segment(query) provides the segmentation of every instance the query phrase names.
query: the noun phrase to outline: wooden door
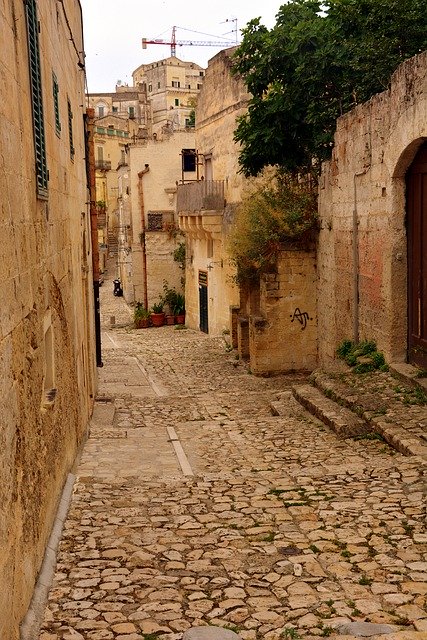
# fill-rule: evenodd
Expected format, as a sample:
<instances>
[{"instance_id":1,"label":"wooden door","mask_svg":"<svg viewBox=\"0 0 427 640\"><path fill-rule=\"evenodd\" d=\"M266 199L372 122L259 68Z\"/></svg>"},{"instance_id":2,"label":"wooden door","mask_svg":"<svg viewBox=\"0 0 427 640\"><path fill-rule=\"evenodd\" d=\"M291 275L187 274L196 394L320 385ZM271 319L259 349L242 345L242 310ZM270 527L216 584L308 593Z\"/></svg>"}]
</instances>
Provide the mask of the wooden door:
<instances>
[{"instance_id":1,"label":"wooden door","mask_svg":"<svg viewBox=\"0 0 427 640\"><path fill-rule=\"evenodd\" d=\"M427 143L423 143L407 173L407 227L408 249L408 361L412 364L427 368Z\"/></svg>"},{"instance_id":2,"label":"wooden door","mask_svg":"<svg viewBox=\"0 0 427 640\"><path fill-rule=\"evenodd\" d=\"M208 285L207 272L199 271L199 327L202 332L208 333Z\"/></svg>"}]
</instances>

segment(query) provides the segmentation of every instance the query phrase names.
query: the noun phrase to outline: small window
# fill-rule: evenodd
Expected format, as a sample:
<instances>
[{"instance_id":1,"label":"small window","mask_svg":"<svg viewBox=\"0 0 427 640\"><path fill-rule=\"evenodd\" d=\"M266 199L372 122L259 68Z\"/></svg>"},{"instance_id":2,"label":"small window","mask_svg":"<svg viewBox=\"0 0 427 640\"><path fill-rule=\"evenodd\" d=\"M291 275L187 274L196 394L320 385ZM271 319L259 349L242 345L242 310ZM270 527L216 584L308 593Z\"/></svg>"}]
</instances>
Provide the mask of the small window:
<instances>
[{"instance_id":1,"label":"small window","mask_svg":"<svg viewBox=\"0 0 427 640\"><path fill-rule=\"evenodd\" d=\"M104 106L98 106L98 117L100 118L104 117L105 114L105 110Z\"/></svg>"},{"instance_id":2,"label":"small window","mask_svg":"<svg viewBox=\"0 0 427 640\"><path fill-rule=\"evenodd\" d=\"M182 149L182 168L183 172L195 172L196 168L196 153L195 149Z\"/></svg>"},{"instance_id":3,"label":"small window","mask_svg":"<svg viewBox=\"0 0 427 640\"><path fill-rule=\"evenodd\" d=\"M133 106L129 106L128 113L129 111L129 117L130 119L134 119L135 117L135 107Z\"/></svg>"},{"instance_id":4,"label":"small window","mask_svg":"<svg viewBox=\"0 0 427 640\"><path fill-rule=\"evenodd\" d=\"M179 99L175 98L174 102L175 106L179 106Z\"/></svg>"},{"instance_id":5,"label":"small window","mask_svg":"<svg viewBox=\"0 0 427 640\"><path fill-rule=\"evenodd\" d=\"M202 85L198 83L197 85L197 89L200 90L202 86Z\"/></svg>"},{"instance_id":6,"label":"small window","mask_svg":"<svg viewBox=\"0 0 427 640\"><path fill-rule=\"evenodd\" d=\"M200 71L199 74L199 76L203 77L204 75L204 71Z\"/></svg>"},{"instance_id":7,"label":"small window","mask_svg":"<svg viewBox=\"0 0 427 640\"><path fill-rule=\"evenodd\" d=\"M180 88L180 81L176 80L172 80L172 87L176 88Z\"/></svg>"},{"instance_id":8,"label":"small window","mask_svg":"<svg viewBox=\"0 0 427 640\"><path fill-rule=\"evenodd\" d=\"M163 217L162 213L156 213L148 212L148 226L147 230L150 231L162 231L163 229Z\"/></svg>"},{"instance_id":9,"label":"small window","mask_svg":"<svg viewBox=\"0 0 427 640\"><path fill-rule=\"evenodd\" d=\"M148 91L151 92L152 92L152 84L149 84L148 87Z\"/></svg>"},{"instance_id":10,"label":"small window","mask_svg":"<svg viewBox=\"0 0 427 640\"><path fill-rule=\"evenodd\" d=\"M118 113L118 108L117 106L113 106L112 108L112 112L114 113Z\"/></svg>"},{"instance_id":11,"label":"small window","mask_svg":"<svg viewBox=\"0 0 427 640\"><path fill-rule=\"evenodd\" d=\"M30 78L32 113L32 118L35 152L37 194L39 198L47 199L48 179L48 172L46 158L46 150L45 137L41 71L39 47L37 5L35 0L27 0L25 4L27 37L28 41L29 70Z\"/></svg>"},{"instance_id":12,"label":"small window","mask_svg":"<svg viewBox=\"0 0 427 640\"><path fill-rule=\"evenodd\" d=\"M157 88L160 89L161 85L161 84L159 81L157 84Z\"/></svg>"},{"instance_id":13,"label":"small window","mask_svg":"<svg viewBox=\"0 0 427 640\"><path fill-rule=\"evenodd\" d=\"M191 90L189 89L191 89L191 85L189 84L187 85L187 89Z\"/></svg>"},{"instance_id":14,"label":"small window","mask_svg":"<svg viewBox=\"0 0 427 640\"><path fill-rule=\"evenodd\" d=\"M75 151L73 141L73 115L72 110L71 103L69 98L67 98L68 116L68 126L69 138L70 154L71 160L74 160Z\"/></svg>"}]
</instances>

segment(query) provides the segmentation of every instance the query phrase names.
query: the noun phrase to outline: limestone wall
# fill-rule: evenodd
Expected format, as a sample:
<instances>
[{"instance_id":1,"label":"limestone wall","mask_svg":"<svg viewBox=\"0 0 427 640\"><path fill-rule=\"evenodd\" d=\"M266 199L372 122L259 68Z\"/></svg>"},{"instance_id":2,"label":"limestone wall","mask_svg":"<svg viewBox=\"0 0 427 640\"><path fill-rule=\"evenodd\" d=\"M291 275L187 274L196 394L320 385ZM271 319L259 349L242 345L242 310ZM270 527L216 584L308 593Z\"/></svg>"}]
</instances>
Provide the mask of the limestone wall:
<instances>
[{"instance_id":1,"label":"limestone wall","mask_svg":"<svg viewBox=\"0 0 427 640\"><path fill-rule=\"evenodd\" d=\"M319 350L321 363L325 366L332 361L337 344L344 338L374 339L389 361L404 361L406 357L407 339L407 284L405 213L405 173L422 141L427 137L427 52L403 63L393 75L390 90L375 96L338 120L331 161L323 166L320 187L320 206L321 228L318 253L319 267L318 305L319 309Z\"/></svg>"},{"instance_id":2,"label":"limestone wall","mask_svg":"<svg viewBox=\"0 0 427 640\"><path fill-rule=\"evenodd\" d=\"M186 295L187 301L187 312L186 323L193 328L199 328L199 300L198 277L199 271L208 272L208 303L209 333L213 335L221 334L225 330L231 331L230 307L239 305L239 291L233 279L235 271L228 252L228 240L229 228L233 221L234 206L240 199L240 191L243 179L238 172L238 147L233 140L237 117L245 111L248 98L245 88L240 79L230 76L232 50L224 50L210 60L205 75L205 80L198 99L196 114L196 148L200 154L201 166L201 175L208 181L224 181L225 207L217 210L180 211L180 225L187 235Z\"/></svg>"},{"instance_id":3,"label":"limestone wall","mask_svg":"<svg viewBox=\"0 0 427 640\"><path fill-rule=\"evenodd\" d=\"M210 178L206 176L206 165L205 169L205 179L226 180L226 199L228 203L235 203L240 201L240 191L245 178L239 172L238 158L239 146L233 139L237 118L246 112L248 102L250 97L242 80L237 76L231 76L231 57L234 49L228 49L220 52L209 61L204 83L198 98L196 113L196 131L197 149L211 162L212 174Z\"/></svg>"},{"instance_id":4,"label":"limestone wall","mask_svg":"<svg viewBox=\"0 0 427 640\"><path fill-rule=\"evenodd\" d=\"M130 149L130 198L132 222L132 275L135 300L144 301L145 280L147 283L149 307L156 301L163 292L163 281L167 280L170 286L180 289L182 272L173 258L173 251L184 238L178 232L178 224L175 211L177 182L182 178L181 149L195 149L194 132L176 132L171 136L167 136ZM164 230L151 230L149 222L152 214L161 216ZM144 274L144 249L146 256L147 275ZM185 173L187 179L194 179L195 173ZM146 169L147 164L149 169L140 178L138 174Z\"/></svg>"},{"instance_id":5,"label":"limestone wall","mask_svg":"<svg viewBox=\"0 0 427 640\"><path fill-rule=\"evenodd\" d=\"M90 223L87 204L83 118L84 77L73 46L62 6L51 0L37 3L40 26L40 49L47 163L49 171L48 200L36 197L35 169L25 12L25 3L6 0L0 6L2 54L0 61L0 210L2 233L0 271L3 292L0 320L0 389L2 400L0 439L0 626L0 638L18 640L19 625L28 607L63 485L84 435L91 410L96 387L94 345ZM63 0L77 50L83 50L80 6L76 0ZM55 125L52 83L53 71L58 81L61 131L58 136ZM71 158L67 116L67 97L70 101L72 111L74 157Z\"/></svg>"},{"instance_id":6,"label":"limestone wall","mask_svg":"<svg viewBox=\"0 0 427 640\"><path fill-rule=\"evenodd\" d=\"M315 252L288 250L282 251L278 260L277 273L265 274L261 279L259 301L259 313L249 315L249 343L250 365L252 372L258 374L269 374L283 371L302 370L313 370L317 364L317 332L316 289L317 281Z\"/></svg>"}]
</instances>

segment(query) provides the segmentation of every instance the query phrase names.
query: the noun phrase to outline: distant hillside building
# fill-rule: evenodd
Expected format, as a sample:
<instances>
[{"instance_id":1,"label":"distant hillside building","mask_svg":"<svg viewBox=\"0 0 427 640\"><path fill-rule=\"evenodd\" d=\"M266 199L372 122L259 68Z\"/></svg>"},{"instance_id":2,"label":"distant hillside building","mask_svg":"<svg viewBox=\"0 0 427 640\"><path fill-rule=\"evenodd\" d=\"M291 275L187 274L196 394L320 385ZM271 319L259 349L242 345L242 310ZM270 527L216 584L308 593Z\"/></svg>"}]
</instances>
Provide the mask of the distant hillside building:
<instances>
[{"instance_id":1,"label":"distant hillside building","mask_svg":"<svg viewBox=\"0 0 427 640\"><path fill-rule=\"evenodd\" d=\"M195 63L183 61L174 56L155 62L141 65L132 74L134 85L143 84L146 88L148 101L150 106L152 119L152 133L157 133L160 127L167 126L172 130L181 130L194 125L193 115L196 99L202 87L205 73L204 69Z\"/></svg>"}]
</instances>

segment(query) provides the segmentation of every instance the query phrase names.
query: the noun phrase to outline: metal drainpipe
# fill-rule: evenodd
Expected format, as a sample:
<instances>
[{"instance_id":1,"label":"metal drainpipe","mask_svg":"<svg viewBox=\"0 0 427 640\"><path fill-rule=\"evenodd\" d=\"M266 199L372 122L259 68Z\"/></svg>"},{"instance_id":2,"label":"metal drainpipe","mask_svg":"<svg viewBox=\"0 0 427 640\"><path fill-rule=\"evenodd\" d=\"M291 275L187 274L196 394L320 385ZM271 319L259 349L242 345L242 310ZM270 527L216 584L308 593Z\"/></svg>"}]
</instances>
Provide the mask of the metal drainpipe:
<instances>
[{"instance_id":1,"label":"metal drainpipe","mask_svg":"<svg viewBox=\"0 0 427 640\"><path fill-rule=\"evenodd\" d=\"M141 240L142 252L143 268L144 290L144 308L148 311L148 297L147 266L146 246L145 235L146 226L145 223L145 210L144 205L143 182L143 177L149 170L149 165L145 163L145 168L138 173L138 189L140 206L141 224Z\"/></svg>"},{"instance_id":2,"label":"metal drainpipe","mask_svg":"<svg viewBox=\"0 0 427 640\"><path fill-rule=\"evenodd\" d=\"M353 217L352 253L353 255L353 341L358 344L359 340L359 286L360 282L359 265L359 238L358 227L359 223L358 219L357 198L356 178L365 175L369 169L367 166L364 170L355 173L353 177L354 194Z\"/></svg>"}]
</instances>

